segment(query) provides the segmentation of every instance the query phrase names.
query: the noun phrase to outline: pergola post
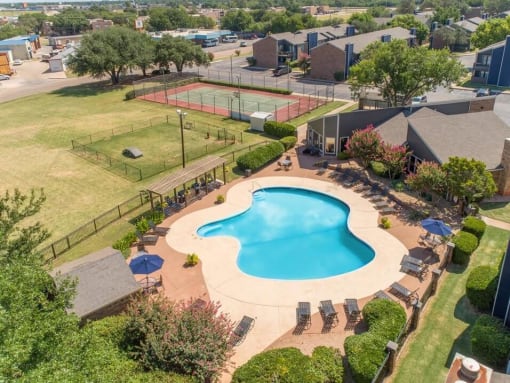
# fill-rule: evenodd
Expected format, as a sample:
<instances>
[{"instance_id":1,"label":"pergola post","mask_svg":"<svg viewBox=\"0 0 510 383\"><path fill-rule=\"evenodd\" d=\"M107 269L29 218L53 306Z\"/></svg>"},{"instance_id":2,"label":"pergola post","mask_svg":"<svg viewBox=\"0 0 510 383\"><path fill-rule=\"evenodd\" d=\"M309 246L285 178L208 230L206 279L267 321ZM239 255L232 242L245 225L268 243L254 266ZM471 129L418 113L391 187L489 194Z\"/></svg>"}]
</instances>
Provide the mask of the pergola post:
<instances>
[{"instance_id":1,"label":"pergola post","mask_svg":"<svg viewBox=\"0 0 510 383\"><path fill-rule=\"evenodd\" d=\"M225 163L223 163L222 166L223 177L224 185L226 185L226 172Z\"/></svg>"},{"instance_id":2,"label":"pergola post","mask_svg":"<svg viewBox=\"0 0 510 383\"><path fill-rule=\"evenodd\" d=\"M150 198L151 210L154 210L153 198L152 191L149 190L149 192L148 190Z\"/></svg>"}]
</instances>

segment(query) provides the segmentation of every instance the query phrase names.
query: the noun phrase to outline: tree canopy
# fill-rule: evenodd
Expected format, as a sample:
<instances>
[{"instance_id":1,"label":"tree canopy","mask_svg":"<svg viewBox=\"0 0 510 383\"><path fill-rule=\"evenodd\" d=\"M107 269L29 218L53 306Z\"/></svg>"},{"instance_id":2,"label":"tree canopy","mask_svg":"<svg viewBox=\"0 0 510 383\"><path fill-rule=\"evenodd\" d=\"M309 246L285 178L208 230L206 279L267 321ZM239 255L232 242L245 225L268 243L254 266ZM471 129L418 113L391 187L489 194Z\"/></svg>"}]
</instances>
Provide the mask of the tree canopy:
<instances>
[{"instance_id":1,"label":"tree canopy","mask_svg":"<svg viewBox=\"0 0 510 383\"><path fill-rule=\"evenodd\" d=\"M254 20L250 13L242 9L237 10L232 10L228 12L224 16L221 21L222 27L224 29L228 29L234 31L247 31L251 30L252 25L254 22Z\"/></svg>"},{"instance_id":2,"label":"tree canopy","mask_svg":"<svg viewBox=\"0 0 510 383\"><path fill-rule=\"evenodd\" d=\"M156 45L155 60L161 67L168 68L172 62L180 74L185 66L193 67L193 65L207 65L209 61L208 55L203 51L201 47L182 37L173 37L169 35L164 35Z\"/></svg>"},{"instance_id":3,"label":"tree canopy","mask_svg":"<svg viewBox=\"0 0 510 383\"><path fill-rule=\"evenodd\" d=\"M481 49L486 47L492 44L505 40L506 36L510 34L510 16L503 19L499 18L490 19L483 23L479 25L478 29L472 34L471 38L471 42L474 47Z\"/></svg>"},{"instance_id":4,"label":"tree canopy","mask_svg":"<svg viewBox=\"0 0 510 383\"><path fill-rule=\"evenodd\" d=\"M422 44L427 38L429 32L429 28L423 23L414 17L414 15L405 14L403 15L398 15L392 18L390 25L393 27L401 27L407 29L416 28L416 37L419 44Z\"/></svg>"},{"instance_id":5,"label":"tree canopy","mask_svg":"<svg viewBox=\"0 0 510 383\"><path fill-rule=\"evenodd\" d=\"M425 47L409 47L406 40L393 40L387 43L379 42L371 43L361 54L361 61L350 68L349 80L351 91L354 97L359 97L360 93L367 88L377 88L384 99L392 106L409 104L412 98L432 90L441 85L447 85L459 79L464 72L464 68L455 58L451 57L448 50L431 50Z\"/></svg>"},{"instance_id":6,"label":"tree canopy","mask_svg":"<svg viewBox=\"0 0 510 383\"><path fill-rule=\"evenodd\" d=\"M355 13L350 16L347 22L352 25L357 29L359 33L366 33L374 31L378 29L378 26L371 14L367 13Z\"/></svg>"},{"instance_id":7,"label":"tree canopy","mask_svg":"<svg viewBox=\"0 0 510 383\"><path fill-rule=\"evenodd\" d=\"M69 61L68 65L74 72L80 76L89 74L96 78L100 78L107 75L111 78L112 84L118 84L120 80L120 75L129 68L138 66L141 61L139 57L140 52L146 51L146 47L143 46L144 40L140 37L140 33L128 28L116 26L102 30L93 32L84 36L79 47Z\"/></svg>"}]
</instances>

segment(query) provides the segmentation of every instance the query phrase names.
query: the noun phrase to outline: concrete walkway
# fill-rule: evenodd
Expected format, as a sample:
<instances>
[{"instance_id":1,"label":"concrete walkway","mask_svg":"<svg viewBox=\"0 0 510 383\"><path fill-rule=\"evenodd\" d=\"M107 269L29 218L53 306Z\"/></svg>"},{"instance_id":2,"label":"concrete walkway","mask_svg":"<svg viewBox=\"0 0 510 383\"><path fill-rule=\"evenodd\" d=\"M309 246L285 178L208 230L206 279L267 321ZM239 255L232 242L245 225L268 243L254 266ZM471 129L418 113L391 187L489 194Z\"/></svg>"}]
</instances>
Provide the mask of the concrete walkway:
<instances>
[{"instance_id":1,"label":"concrete walkway","mask_svg":"<svg viewBox=\"0 0 510 383\"><path fill-rule=\"evenodd\" d=\"M487 225L510 231L510 223L494 219L485 216L481 216L482 219Z\"/></svg>"}]
</instances>

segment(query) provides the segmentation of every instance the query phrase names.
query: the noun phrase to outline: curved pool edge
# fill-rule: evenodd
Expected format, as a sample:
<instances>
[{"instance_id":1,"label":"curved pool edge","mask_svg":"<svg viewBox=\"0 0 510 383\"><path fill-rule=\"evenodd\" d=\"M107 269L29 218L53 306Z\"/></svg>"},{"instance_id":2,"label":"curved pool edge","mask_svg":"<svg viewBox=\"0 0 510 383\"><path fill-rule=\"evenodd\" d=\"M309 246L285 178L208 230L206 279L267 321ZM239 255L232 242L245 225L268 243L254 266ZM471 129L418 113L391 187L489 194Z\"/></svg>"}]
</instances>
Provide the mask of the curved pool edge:
<instances>
[{"instance_id":1,"label":"curved pool edge","mask_svg":"<svg viewBox=\"0 0 510 383\"><path fill-rule=\"evenodd\" d=\"M167 236L167 242L173 248L182 253L196 252L202 261L202 268L206 284L212 299L222 301L226 299L258 305L269 306L284 306L293 307L297 301L307 300L318 303L318 297L340 302L347 297L354 298L368 296L402 278L403 274L399 270L401 257L409 252L402 243L378 226L378 213L370 202L353 191L331 183L312 179L292 177L263 177L238 183L229 189L224 203L186 215L173 223ZM349 206L350 212L348 223L349 230L360 239L367 243L375 252L375 257L371 262L359 269L345 274L314 280L272 280L249 276L238 269L236 262L239 246L238 241L230 237L216 237L204 238L197 235L196 230L203 224L241 213L251 206L253 190L272 186L280 186L297 187L325 193L341 200Z\"/></svg>"}]
</instances>

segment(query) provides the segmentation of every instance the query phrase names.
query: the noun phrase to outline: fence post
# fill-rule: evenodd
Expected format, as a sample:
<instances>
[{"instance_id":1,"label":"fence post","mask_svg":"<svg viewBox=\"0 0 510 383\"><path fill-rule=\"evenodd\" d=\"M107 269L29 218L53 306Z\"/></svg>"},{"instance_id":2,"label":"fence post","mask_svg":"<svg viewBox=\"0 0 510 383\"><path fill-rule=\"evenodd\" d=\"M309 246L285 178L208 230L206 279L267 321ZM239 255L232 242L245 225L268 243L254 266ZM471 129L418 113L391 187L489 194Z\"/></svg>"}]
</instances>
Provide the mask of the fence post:
<instances>
[{"instance_id":1,"label":"fence post","mask_svg":"<svg viewBox=\"0 0 510 383\"><path fill-rule=\"evenodd\" d=\"M169 122L169 117L170 116L166 115L166 119L167 125Z\"/></svg>"},{"instance_id":2,"label":"fence post","mask_svg":"<svg viewBox=\"0 0 510 383\"><path fill-rule=\"evenodd\" d=\"M392 341L389 341L386 346L386 350L387 350L389 354L388 363L388 374L392 373L394 369L396 361L396 357L398 348L398 344Z\"/></svg>"},{"instance_id":3,"label":"fence post","mask_svg":"<svg viewBox=\"0 0 510 383\"><path fill-rule=\"evenodd\" d=\"M70 249L71 248L70 241L68 236L66 236L66 238L67 248Z\"/></svg>"},{"instance_id":4,"label":"fence post","mask_svg":"<svg viewBox=\"0 0 510 383\"><path fill-rule=\"evenodd\" d=\"M97 227L96 220L94 217L93 222L94 228L94 232L97 233Z\"/></svg>"},{"instance_id":5,"label":"fence post","mask_svg":"<svg viewBox=\"0 0 510 383\"><path fill-rule=\"evenodd\" d=\"M438 268L437 268L432 271L431 290L431 295L434 295L437 289L439 279L442 273L442 270Z\"/></svg>"},{"instance_id":6,"label":"fence post","mask_svg":"<svg viewBox=\"0 0 510 383\"><path fill-rule=\"evenodd\" d=\"M57 255L55 249L54 244L55 243L51 244L51 248L54 260L55 259L57 258Z\"/></svg>"},{"instance_id":7,"label":"fence post","mask_svg":"<svg viewBox=\"0 0 510 383\"><path fill-rule=\"evenodd\" d=\"M444 267L451 263L453 254L453 251L455 247L455 244L452 242L447 242L446 247L447 247L445 257L445 262Z\"/></svg>"},{"instance_id":8,"label":"fence post","mask_svg":"<svg viewBox=\"0 0 510 383\"><path fill-rule=\"evenodd\" d=\"M240 142L242 145L243 141L243 135L241 130L240 135Z\"/></svg>"},{"instance_id":9,"label":"fence post","mask_svg":"<svg viewBox=\"0 0 510 383\"><path fill-rule=\"evenodd\" d=\"M142 180L143 179L142 172L142 171L139 167L138 171L139 169L139 180Z\"/></svg>"},{"instance_id":10,"label":"fence post","mask_svg":"<svg viewBox=\"0 0 510 383\"><path fill-rule=\"evenodd\" d=\"M117 205L117 207L119 218L123 217L122 216L120 208L120 205Z\"/></svg>"},{"instance_id":11,"label":"fence post","mask_svg":"<svg viewBox=\"0 0 510 383\"><path fill-rule=\"evenodd\" d=\"M411 331L415 330L418 326L422 307L422 304L418 299L414 302L413 306L411 319L410 328L409 330Z\"/></svg>"}]
</instances>

